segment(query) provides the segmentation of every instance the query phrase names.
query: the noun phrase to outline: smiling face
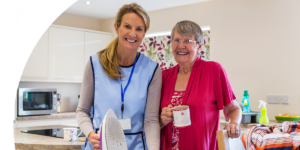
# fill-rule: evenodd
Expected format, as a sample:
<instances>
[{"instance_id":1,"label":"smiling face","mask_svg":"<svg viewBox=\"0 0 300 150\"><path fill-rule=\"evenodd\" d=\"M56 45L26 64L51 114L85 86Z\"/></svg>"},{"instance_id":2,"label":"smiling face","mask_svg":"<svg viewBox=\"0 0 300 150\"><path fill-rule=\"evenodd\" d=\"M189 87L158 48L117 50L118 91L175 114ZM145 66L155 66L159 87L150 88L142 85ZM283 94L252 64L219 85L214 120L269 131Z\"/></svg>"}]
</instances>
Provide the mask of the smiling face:
<instances>
[{"instance_id":1,"label":"smiling face","mask_svg":"<svg viewBox=\"0 0 300 150\"><path fill-rule=\"evenodd\" d=\"M202 45L200 45L197 43L188 43L184 44L183 41L186 40L190 40L194 41L197 40L193 37L188 36L184 36L180 35L175 29L172 45L172 48L174 57L176 61L179 65L190 66L193 64L197 57L197 53L199 53L201 49ZM180 43L173 42L176 40L180 40Z\"/></svg>"},{"instance_id":2,"label":"smiling face","mask_svg":"<svg viewBox=\"0 0 300 150\"><path fill-rule=\"evenodd\" d=\"M119 37L119 47L124 50L127 51L132 52L136 52L142 41L145 35L145 24L143 20L140 16L135 13L126 13L122 18L121 24L118 28L116 23L114 24L116 32Z\"/></svg>"}]
</instances>

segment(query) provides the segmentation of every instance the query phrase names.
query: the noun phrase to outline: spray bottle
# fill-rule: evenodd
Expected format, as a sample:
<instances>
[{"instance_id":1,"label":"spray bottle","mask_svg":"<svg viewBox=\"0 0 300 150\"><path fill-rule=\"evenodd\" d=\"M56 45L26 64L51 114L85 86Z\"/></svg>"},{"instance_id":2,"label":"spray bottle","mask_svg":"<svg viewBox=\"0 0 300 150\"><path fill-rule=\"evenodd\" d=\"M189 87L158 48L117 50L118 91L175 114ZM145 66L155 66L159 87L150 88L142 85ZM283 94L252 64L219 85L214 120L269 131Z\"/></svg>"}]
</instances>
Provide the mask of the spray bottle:
<instances>
[{"instance_id":1,"label":"spray bottle","mask_svg":"<svg viewBox=\"0 0 300 150\"><path fill-rule=\"evenodd\" d=\"M267 110L266 105L267 103L265 101L259 100L260 104L258 108L260 108L262 105L261 112L261 116L259 120L259 124L266 124L264 125L269 124L269 120L267 114Z\"/></svg>"}]
</instances>

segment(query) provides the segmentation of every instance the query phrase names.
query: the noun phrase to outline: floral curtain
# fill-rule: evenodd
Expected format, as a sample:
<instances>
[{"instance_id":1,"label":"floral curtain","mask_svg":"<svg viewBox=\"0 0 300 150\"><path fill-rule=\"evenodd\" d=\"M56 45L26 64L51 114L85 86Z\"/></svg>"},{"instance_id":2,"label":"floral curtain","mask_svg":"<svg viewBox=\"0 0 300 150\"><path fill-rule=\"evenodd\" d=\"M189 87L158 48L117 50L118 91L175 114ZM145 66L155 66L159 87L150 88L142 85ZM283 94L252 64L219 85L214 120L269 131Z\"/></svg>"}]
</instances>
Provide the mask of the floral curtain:
<instances>
[{"instance_id":1,"label":"floral curtain","mask_svg":"<svg viewBox=\"0 0 300 150\"><path fill-rule=\"evenodd\" d=\"M161 69L164 70L172 67L176 65L177 64L173 56L171 44L171 36L158 36L156 37L152 37L144 38L139 48L139 51L151 59L159 63ZM205 60L209 60L210 56L210 31L203 31L204 43L204 45L198 55L201 59Z\"/></svg>"}]
</instances>

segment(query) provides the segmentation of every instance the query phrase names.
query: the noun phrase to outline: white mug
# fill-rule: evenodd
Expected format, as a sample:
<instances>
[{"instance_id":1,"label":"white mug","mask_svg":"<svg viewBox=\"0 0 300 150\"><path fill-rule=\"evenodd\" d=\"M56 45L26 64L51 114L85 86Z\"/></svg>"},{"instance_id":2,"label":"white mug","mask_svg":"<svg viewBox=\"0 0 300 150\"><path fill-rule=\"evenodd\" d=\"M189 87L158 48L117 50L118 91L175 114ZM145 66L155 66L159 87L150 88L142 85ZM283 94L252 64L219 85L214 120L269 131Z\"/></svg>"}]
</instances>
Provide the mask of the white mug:
<instances>
[{"instance_id":1,"label":"white mug","mask_svg":"<svg viewBox=\"0 0 300 150\"><path fill-rule=\"evenodd\" d=\"M174 126L177 127L183 128L191 125L190 115L189 106L185 105L179 105L181 106L177 106L173 108L173 114L174 122Z\"/></svg>"},{"instance_id":2,"label":"white mug","mask_svg":"<svg viewBox=\"0 0 300 150\"><path fill-rule=\"evenodd\" d=\"M80 134L83 132L81 131L77 136L77 130L80 130L77 128L64 128L64 141L75 142Z\"/></svg>"}]
</instances>

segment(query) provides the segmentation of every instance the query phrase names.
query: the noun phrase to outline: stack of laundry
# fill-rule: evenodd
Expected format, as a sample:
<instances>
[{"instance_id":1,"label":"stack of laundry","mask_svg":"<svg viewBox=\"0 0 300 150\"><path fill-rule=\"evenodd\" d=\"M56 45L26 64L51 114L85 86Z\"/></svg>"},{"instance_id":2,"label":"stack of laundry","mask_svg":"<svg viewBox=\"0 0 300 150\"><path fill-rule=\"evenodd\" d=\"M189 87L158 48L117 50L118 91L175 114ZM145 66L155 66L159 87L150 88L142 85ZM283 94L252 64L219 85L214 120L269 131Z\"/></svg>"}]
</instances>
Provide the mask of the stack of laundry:
<instances>
[{"instance_id":1,"label":"stack of laundry","mask_svg":"<svg viewBox=\"0 0 300 150\"><path fill-rule=\"evenodd\" d=\"M280 125L277 125L269 127L254 126L244 132L242 136L242 140L246 150L300 150L300 121L296 122L284 122Z\"/></svg>"}]
</instances>

